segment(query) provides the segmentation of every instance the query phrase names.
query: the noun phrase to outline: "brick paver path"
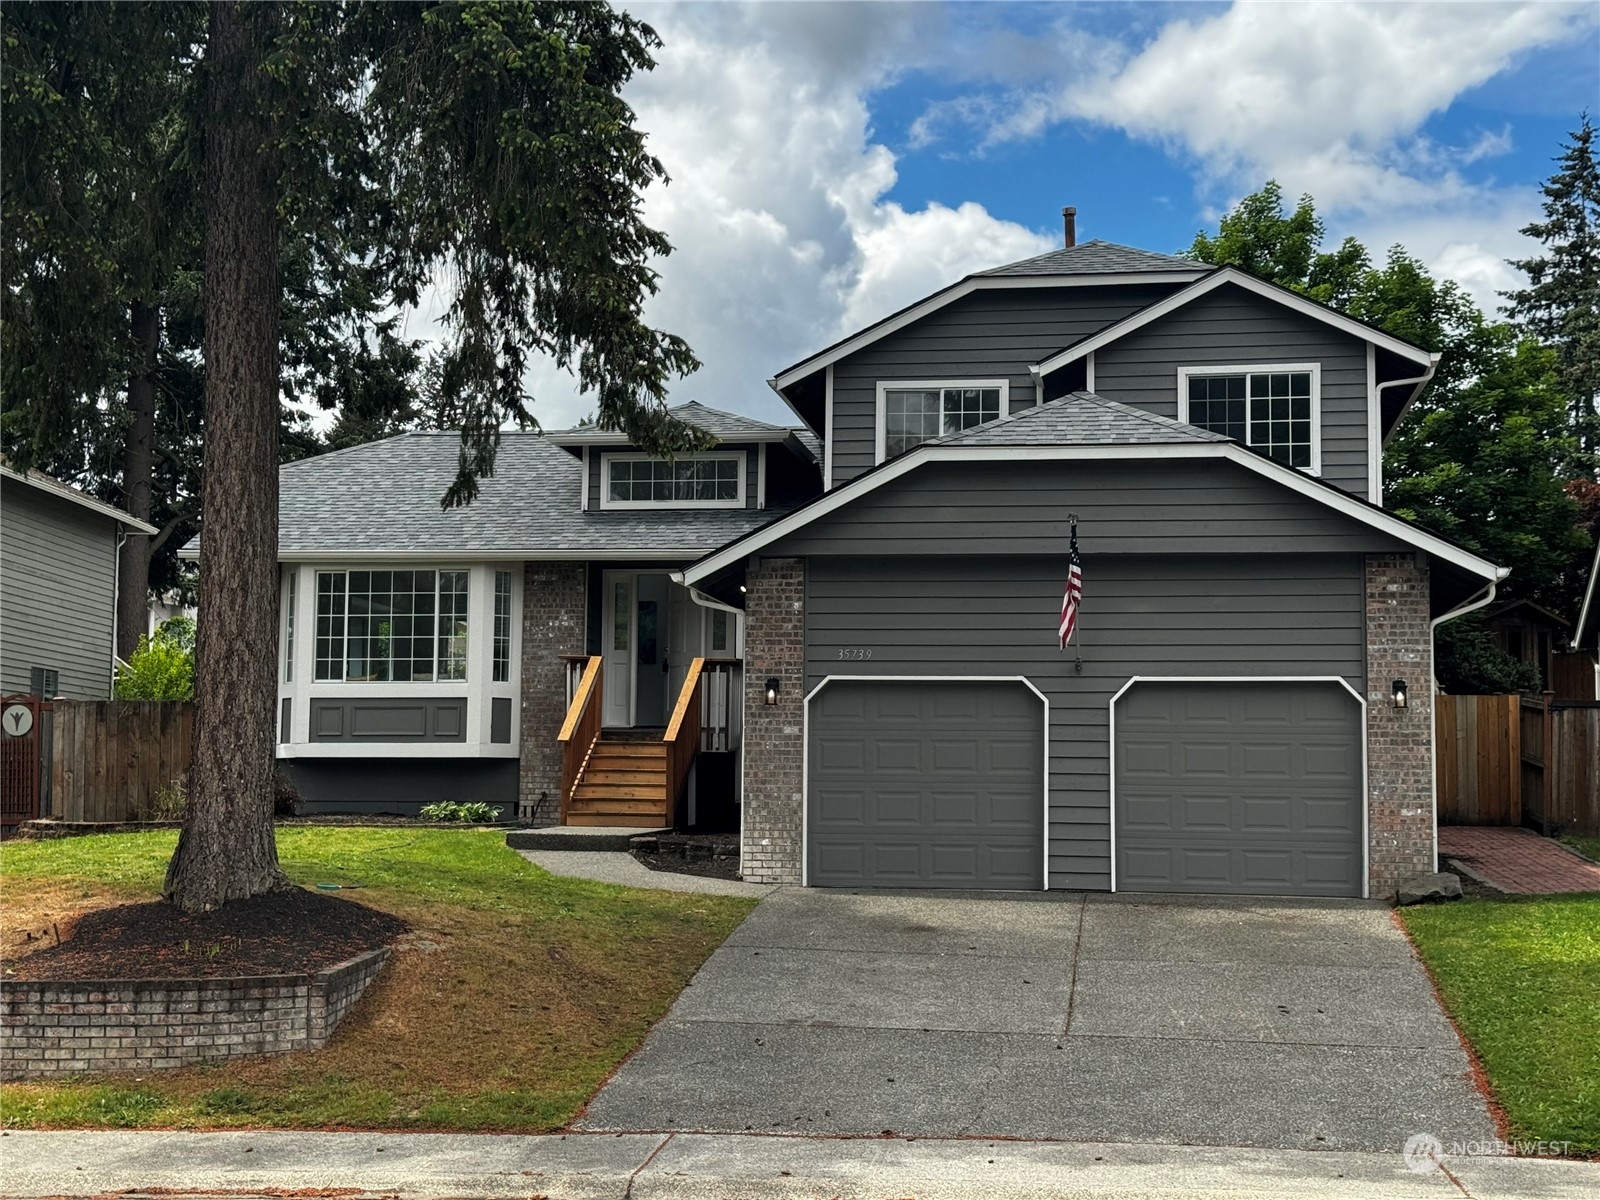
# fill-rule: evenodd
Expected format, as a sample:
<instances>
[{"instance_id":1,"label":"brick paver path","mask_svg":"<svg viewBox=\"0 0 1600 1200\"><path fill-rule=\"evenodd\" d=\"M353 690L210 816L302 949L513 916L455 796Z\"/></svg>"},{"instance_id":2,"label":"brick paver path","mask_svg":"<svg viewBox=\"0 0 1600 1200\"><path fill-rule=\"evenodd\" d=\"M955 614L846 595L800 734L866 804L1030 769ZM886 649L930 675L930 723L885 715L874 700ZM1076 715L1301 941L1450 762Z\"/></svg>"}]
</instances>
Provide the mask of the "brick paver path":
<instances>
[{"instance_id":1,"label":"brick paver path","mask_svg":"<svg viewBox=\"0 0 1600 1200\"><path fill-rule=\"evenodd\" d=\"M1600 864L1592 863L1553 840L1521 828L1498 827L1441 826L1439 830L1439 853L1458 859L1503 892L1522 894L1549 894L1575 892L1600 892Z\"/></svg>"}]
</instances>

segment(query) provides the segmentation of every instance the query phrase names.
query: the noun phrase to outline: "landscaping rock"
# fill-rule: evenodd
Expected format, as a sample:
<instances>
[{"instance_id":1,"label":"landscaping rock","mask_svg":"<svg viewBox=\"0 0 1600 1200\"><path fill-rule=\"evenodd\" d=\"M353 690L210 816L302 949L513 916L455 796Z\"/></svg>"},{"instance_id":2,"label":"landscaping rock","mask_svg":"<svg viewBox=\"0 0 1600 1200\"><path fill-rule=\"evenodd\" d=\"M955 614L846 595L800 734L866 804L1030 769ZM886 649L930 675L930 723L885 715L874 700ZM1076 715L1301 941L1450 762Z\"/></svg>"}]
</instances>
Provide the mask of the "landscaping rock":
<instances>
[{"instance_id":1,"label":"landscaping rock","mask_svg":"<svg viewBox=\"0 0 1600 1200\"><path fill-rule=\"evenodd\" d=\"M1460 879L1452 873L1439 872L1419 876L1401 885L1398 891L1397 904L1402 906L1459 899L1463 895Z\"/></svg>"}]
</instances>

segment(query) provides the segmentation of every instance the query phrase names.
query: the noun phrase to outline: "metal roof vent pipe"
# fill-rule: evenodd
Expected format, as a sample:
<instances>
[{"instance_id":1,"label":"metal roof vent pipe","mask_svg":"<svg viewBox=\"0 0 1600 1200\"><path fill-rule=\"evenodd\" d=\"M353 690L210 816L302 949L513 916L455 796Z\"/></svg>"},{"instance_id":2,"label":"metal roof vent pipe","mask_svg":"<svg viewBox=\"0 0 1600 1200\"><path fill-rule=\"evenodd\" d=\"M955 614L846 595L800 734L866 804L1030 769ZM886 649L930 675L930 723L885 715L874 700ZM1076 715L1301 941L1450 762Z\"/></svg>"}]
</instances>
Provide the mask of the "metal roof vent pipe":
<instances>
[{"instance_id":1,"label":"metal roof vent pipe","mask_svg":"<svg viewBox=\"0 0 1600 1200\"><path fill-rule=\"evenodd\" d=\"M1076 207L1065 207L1062 211L1064 222L1064 244L1066 248L1073 248L1076 243Z\"/></svg>"}]
</instances>

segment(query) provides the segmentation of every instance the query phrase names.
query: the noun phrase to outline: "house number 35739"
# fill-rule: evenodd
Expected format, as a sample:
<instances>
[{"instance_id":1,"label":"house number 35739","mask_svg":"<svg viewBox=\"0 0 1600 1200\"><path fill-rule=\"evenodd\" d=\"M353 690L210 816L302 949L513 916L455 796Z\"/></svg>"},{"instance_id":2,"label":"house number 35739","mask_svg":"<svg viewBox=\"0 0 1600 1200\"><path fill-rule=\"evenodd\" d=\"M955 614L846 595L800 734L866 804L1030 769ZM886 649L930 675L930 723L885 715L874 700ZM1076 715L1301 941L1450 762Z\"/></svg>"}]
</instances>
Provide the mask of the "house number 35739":
<instances>
[{"instance_id":1,"label":"house number 35739","mask_svg":"<svg viewBox=\"0 0 1600 1200\"><path fill-rule=\"evenodd\" d=\"M838 655L838 660L870 660L873 656L873 650L869 648L839 648Z\"/></svg>"}]
</instances>

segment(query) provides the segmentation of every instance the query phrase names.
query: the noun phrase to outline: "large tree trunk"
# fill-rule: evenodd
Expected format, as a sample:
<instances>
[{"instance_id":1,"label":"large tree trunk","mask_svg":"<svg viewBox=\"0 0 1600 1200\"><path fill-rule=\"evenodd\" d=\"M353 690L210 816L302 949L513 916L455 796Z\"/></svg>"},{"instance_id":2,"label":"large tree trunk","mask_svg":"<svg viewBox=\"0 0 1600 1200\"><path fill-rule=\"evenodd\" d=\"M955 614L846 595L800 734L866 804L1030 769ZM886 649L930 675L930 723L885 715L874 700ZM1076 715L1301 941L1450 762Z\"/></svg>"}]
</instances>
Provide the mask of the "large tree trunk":
<instances>
[{"instance_id":1,"label":"large tree trunk","mask_svg":"<svg viewBox=\"0 0 1600 1200\"><path fill-rule=\"evenodd\" d=\"M204 271L205 435L196 686L198 708L190 783L190 812L166 876L165 897L187 911L199 911L289 885L278 863L273 828L278 496L279 282L268 81L263 69L275 6L215 0L210 7L205 87Z\"/></svg>"},{"instance_id":2,"label":"large tree trunk","mask_svg":"<svg viewBox=\"0 0 1600 1200\"><path fill-rule=\"evenodd\" d=\"M124 448L122 483L124 507L131 515L148 522L152 511L155 417L155 378L160 332L160 309L134 300L131 312L131 333L141 356L128 384L128 405L132 419ZM118 573L116 654L125 661L133 654L148 626L149 576L153 547L151 535L130 533L120 551Z\"/></svg>"}]
</instances>

